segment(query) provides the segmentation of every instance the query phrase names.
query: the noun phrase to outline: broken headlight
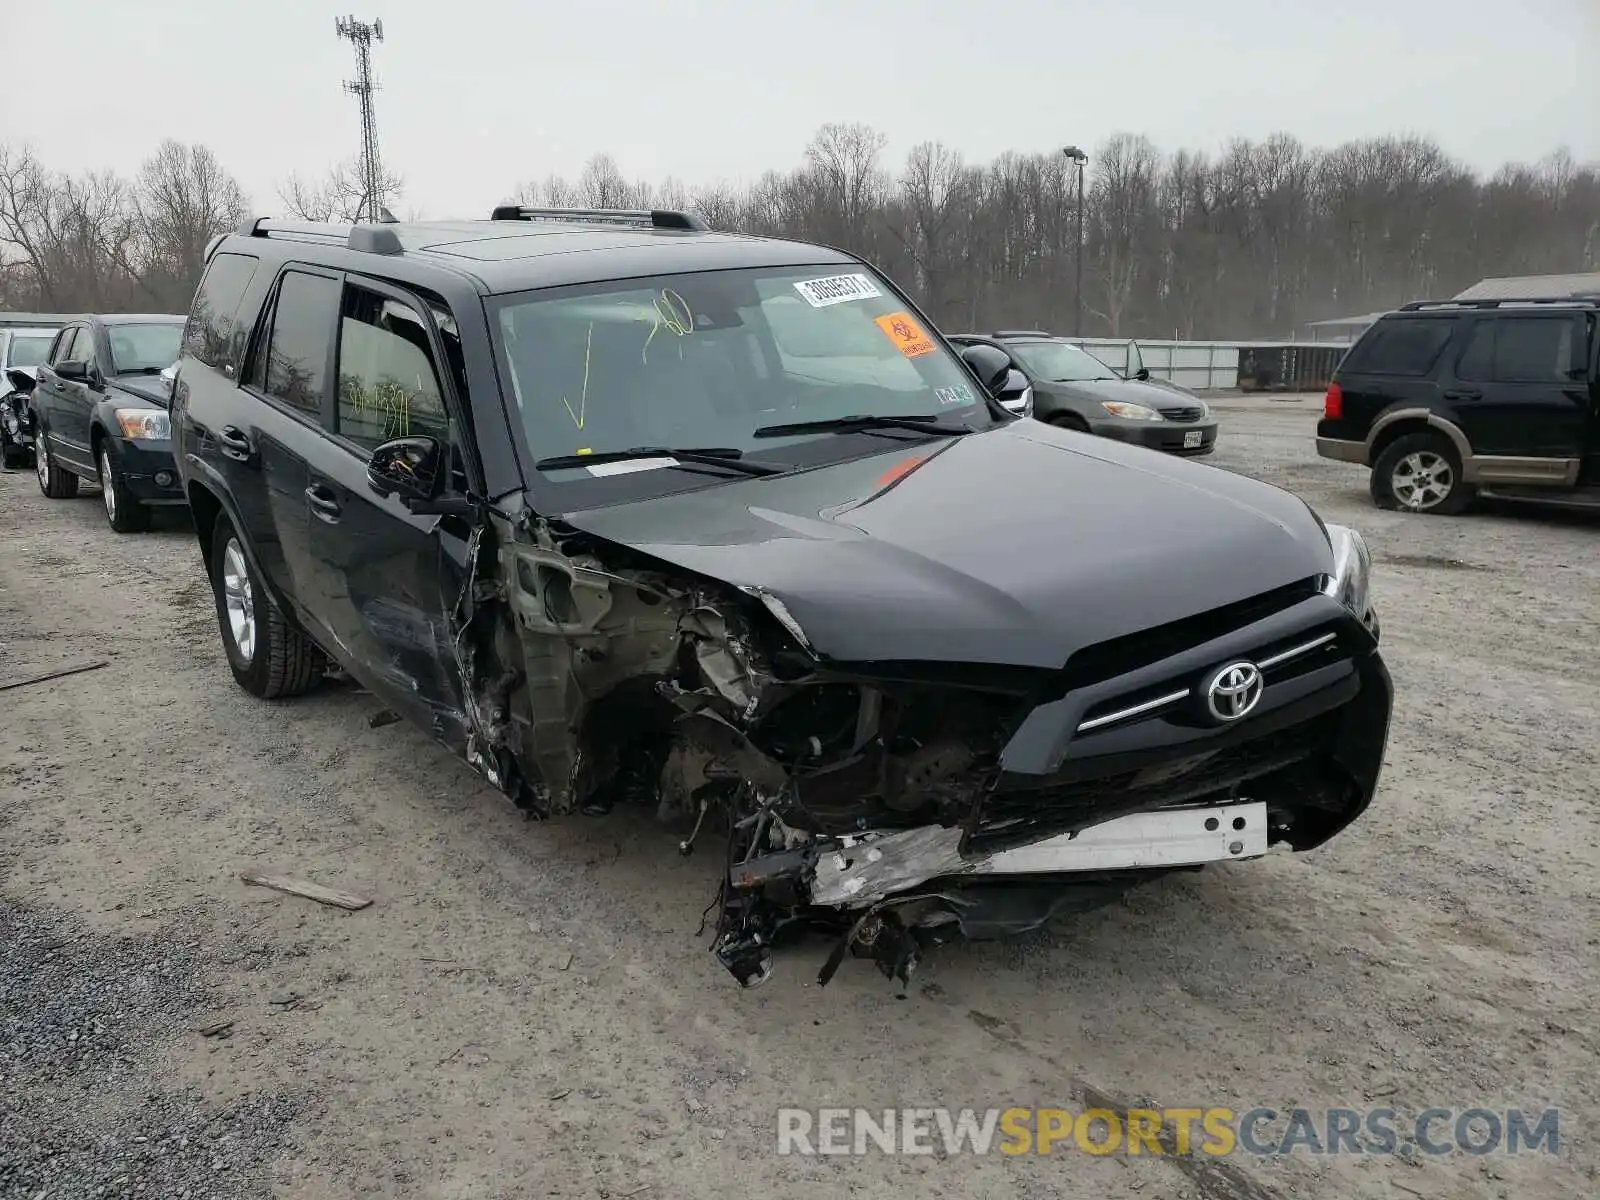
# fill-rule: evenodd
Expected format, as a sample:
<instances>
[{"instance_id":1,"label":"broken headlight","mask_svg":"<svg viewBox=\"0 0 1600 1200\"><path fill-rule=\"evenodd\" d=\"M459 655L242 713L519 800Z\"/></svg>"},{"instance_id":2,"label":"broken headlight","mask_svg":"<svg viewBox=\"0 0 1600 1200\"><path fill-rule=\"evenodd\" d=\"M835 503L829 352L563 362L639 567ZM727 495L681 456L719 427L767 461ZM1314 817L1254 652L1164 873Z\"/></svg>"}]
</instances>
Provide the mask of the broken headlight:
<instances>
[{"instance_id":1,"label":"broken headlight","mask_svg":"<svg viewBox=\"0 0 1600 1200\"><path fill-rule=\"evenodd\" d=\"M1363 538L1355 529L1328 523L1325 528L1332 547L1334 564L1332 573L1324 577L1323 592L1336 599L1360 620L1364 620L1368 611L1371 557Z\"/></svg>"}]
</instances>

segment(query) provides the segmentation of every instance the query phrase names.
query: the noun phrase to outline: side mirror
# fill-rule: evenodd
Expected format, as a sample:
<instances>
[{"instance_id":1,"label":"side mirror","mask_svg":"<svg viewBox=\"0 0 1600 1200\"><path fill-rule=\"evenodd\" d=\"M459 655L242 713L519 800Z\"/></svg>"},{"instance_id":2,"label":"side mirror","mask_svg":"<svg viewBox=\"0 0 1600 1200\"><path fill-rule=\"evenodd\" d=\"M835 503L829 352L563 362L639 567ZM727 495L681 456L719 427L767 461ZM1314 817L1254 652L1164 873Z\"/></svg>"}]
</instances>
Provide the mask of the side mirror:
<instances>
[{"instance_id":1,"label":"side mirror","mask_svg":"<svg viewBox=\"0 0 1600 1200\"><path fill-rule=\"evenodd\" d=\"M1133 378L1138 381L1147 381L1151 378L1151 374L1148 368L1140 366L1134 374Z\"/></svg>"},{"instance_id":2,"label":"side mirror","mask_svg":"<svg viewBox=\"0 0 1600 1200\"><path fill-rule=\"evenodd\" d=\"M64 360L54 365L53 369L58 378L70 381L85 382L89 380L90 374L87 363L81 360Z\"/></svg>"},{"instance_id":3,"label":"side mirror","mask_svg":"<svg viewBox=\"0 0 1600 1200\"><path fill-rule=\"evenodd\" d=\"M1005 387L1012 365L1010 358L1004 351L983 343L964 346L960 352L962 359L973 372L989 395L998 395Z\"/></svg>"},{"instance_id":4,"label":"side mirror","mask_svg":"<svg viewBox=\"0 0 1600 1200\"><path fill-rule=\"evenodd\" d=\"M367 474L369 487L377 494L385 497L396 495L409 509L415 504L425 504L435 499L443 489L445 478L441 469L443 453L439 442L429 437L405 437L383 443L375 449L369 459Z\"/></svg>"},{"instance_id":5,"label":"side mirror","mask_svg":"<svg viewBox=\"0 0 1600 1200\"><path fill-rule=\"evenodd\" d=\"M12 388L19 394L29 394L34 390L36 383L34 376L27 371L20 368L11 368L6 371L7 380Z\"/></svg>"}]
</instances>

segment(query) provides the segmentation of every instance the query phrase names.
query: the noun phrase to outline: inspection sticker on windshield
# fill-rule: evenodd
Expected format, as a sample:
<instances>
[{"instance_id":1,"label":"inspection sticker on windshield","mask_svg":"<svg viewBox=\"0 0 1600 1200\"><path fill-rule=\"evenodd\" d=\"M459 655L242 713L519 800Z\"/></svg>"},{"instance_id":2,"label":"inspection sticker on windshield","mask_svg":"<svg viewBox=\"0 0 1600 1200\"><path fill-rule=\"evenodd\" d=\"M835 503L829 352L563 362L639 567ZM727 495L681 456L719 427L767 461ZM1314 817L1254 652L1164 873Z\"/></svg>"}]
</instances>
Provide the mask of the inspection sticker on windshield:
<instances>
[{"instance_id":1,"label":"inspection sticker on windshield","mask_svg":"<svg viewBox=\"0 0 1600 1200\"><path fill-rule=\"evenodd\" d=\"M903 311L876 318L876 323L882 331L906 357L916 357L934 351L934 344L910 315Z\"/></svg>"},{"instance_id":2,"label":"inspection sticker on windshield","mask_svg":"<svg viewBox=\"0 0 1600 1200\"><path fill-rule=\"evenodd\" d=\"M881 297L882 293L865 274L852 274L795 282L793 286L813 308L825 307L840 303Z\"/></svg>"}]
</instances>

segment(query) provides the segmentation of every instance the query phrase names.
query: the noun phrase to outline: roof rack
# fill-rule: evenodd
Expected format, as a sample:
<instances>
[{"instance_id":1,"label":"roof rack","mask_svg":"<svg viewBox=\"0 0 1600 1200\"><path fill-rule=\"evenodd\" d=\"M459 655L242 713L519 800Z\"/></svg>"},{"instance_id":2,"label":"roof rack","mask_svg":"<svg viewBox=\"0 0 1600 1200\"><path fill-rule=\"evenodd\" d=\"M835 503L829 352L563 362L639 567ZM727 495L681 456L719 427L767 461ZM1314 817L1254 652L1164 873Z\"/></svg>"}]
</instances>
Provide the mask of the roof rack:
<instances>
[{"instance_id":1,"label":"roof rack","mask_svg":"<svg viewBox=\"0 0 1600 1200\"><path fill-rule=\"evenodd\" d=\"M1054 336L1047 331L1041 330L996 330L990 336L998 338L1011 337L1049 337Z\"/></svg>"},{"instance_id":2,"label":"roof rack","mask_svg":"<svg viewBox=\"0 0 1600 1200\"><path fill-rule=\"evenodd\" d=\"M286 222L264 217L249 217L237 231L240 236L268 238L278 234L296 240L312 240L335 244L342 243L353 251L390 255L402 253L403 247L396 232L385 224L362 224L340 225L309 222Z\"/></svg>"},{"instance_id":3,"label":"roof rack","mask_svg":"<svg viewBox=\"0 0 1600 1200\"><path fill-rule=\"evenodd\" d=\"M699 215L675 210L636 210L589 208L558 208L503 205L493 208L490 219L494 221L526 221L547 220L580 223L608 224L691 231L709 231L709 226Z\"/></svg>"},{"instance_id":4,"label":"roof rack","mask_svg":"<svg viewBox=\"0 0 1600 1200\"><path fill-rule=\"evenodd\" d=\"M1397 311L1408 312L1436 309L1494 309L1503 306L1530 305L1582 305L1600 303L1600 293L1580 293L1563 297L1511 297L1499 299L1416 301L1401 306Z\"/></svg>"}]
</instances>

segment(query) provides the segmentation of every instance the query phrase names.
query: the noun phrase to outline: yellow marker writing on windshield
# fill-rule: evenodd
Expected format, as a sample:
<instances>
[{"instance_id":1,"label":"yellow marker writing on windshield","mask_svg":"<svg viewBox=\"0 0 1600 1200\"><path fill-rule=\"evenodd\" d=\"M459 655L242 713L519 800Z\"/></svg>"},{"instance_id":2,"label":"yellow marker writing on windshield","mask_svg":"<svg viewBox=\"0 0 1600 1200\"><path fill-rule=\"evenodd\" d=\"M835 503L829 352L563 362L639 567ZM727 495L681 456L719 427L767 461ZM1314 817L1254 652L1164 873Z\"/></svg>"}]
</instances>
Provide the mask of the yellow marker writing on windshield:
<instances>
[{"instance_id":1,"label":"yellow marker writing on windshield","mask_svg":"<svg viewBox=\"0 0 1600 1200\"><path fill-rule=\"evenodd\" d=\"M647 350L655 336L663 326L680 338L694 333L694 320L692 311L682 296L671 289L664 289L653 301L650 310L640 319L652 321L652 328L641 350L642 361L648 365Z\"/></svg>"},{"instance_id":2,"label":"yellow marker writing on windshield","mask_svg":"<svg viewBox=\"0 0 1600 1200\"><path fill-rule=\"evenodd\" d=\"M590 322L586 336L585 362L579 408L575 412L565 396L563 396L562 403L580 431L584 428L588 382L590 369L590 355L592 344L593 322Z\"/></svg>"}]
</instances>

